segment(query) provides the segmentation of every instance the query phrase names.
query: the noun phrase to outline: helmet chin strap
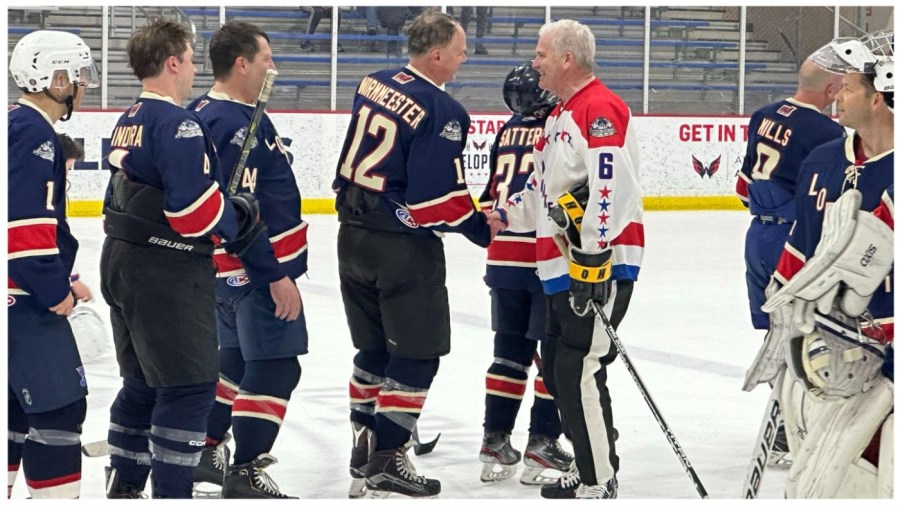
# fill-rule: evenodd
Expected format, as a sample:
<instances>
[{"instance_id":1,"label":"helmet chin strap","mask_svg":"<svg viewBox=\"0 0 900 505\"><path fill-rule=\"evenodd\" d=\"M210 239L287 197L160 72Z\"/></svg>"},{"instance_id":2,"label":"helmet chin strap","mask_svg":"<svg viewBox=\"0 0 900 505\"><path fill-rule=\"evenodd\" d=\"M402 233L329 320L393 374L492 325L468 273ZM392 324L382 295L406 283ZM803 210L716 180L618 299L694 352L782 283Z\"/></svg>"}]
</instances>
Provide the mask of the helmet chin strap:
<instances>
[{"instance_id":1,"label":"helmet chin strap","mask_svg":"<svg viewBox=\"0 0 900 505\"><path fill-rule=\"evenodd\" d=\"M49 91L49 89L44 89L44 94L52 100L57 103L66 106L67 112L64 116L59 119L62 121L67 121L71 118L74 108L74 98L78 92L78 85L73 83L72 85L73 89L73 93L69 95L63 100L61 100L53 96Z\"/></svg>"}]
</instances>

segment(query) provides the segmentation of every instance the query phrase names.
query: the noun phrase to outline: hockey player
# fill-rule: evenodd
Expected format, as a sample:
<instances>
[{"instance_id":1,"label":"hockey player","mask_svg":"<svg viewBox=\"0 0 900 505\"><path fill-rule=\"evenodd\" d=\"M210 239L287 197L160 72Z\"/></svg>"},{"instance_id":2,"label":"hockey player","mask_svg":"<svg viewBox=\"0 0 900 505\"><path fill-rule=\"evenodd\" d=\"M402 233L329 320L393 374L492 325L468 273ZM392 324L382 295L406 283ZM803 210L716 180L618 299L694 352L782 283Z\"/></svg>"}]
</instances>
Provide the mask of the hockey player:
<instances>
[{"instance_id":1,"label":"hockey player","mask_svg":"<svg viewBox=\"0 0 900 505\"><path fill-rule=\"evenodd\" d=\"M841 82L841 76L819 68L812 60L807 59L801 66L798 76L798 86L794 96L765 106L752 114L748 129L749 134L746 154L737 180L736 193L753 216L746 235L744 255L746 268L746 280L750 305L751 321L755 329L769 330L769 316L760 309L765 300L765 292L795 218L794 197L800 164L813 148L827 141L842 137L845 132L840 125L820 112L832 104ZM790 465L784 428L780 425L768 464L783 469ZM768 377L754 377L747 386L752 387L759 383L775 379Z\"/></svg>"},{"instance_id":2,"label":"hockey player","mask_svg":"<svg viewBox=\"0 0 900 505\"><path fill-rule=\"evenodd\" d=\"M86 88L97 87L98 76L89 48L79 36L65 32L42 30L29 33L17 42L9 63L10 72L23 94L17 103L8 107L8 389L8 491L10 495L21 462L31 498L77 498L80 493L81 471L80 438L85 417L87 388L82 362L67 318L75 303L70 278L78 246L66 220L66 170L62 147L53 128L59 119L68 120L80 104Z\"/></svg>"},{"instance_id":3,"label":"hockey player","mask_svg":"<svg viewBox=\"0 0 900 505\"><path fill-rule=\"evenodd\" d=\"M483 462L482 482L502 481L514 475L522 454L510 445L510 437L526 388L528 373L537 351L537 344L541 341L541 357L552 359L545 336L546 300L536 273L534 232L523 233L501 232L489 246L485 281L491 289L492 311L492 324L494 331L494 360L487 371L486 386L484 436L479 458ZM539 87L539 74L527 63L516 67L507 75L503 88L504 101L513 114L496 135L490 154L490 175L484 191L479 200L483 210L491 210L499 203L505 203L509 196L522 190L533 168L533 146L542 135L544 123L557 100L555 96ZM519 481L525 484L551 483L557 479L541 475L548 468L565 472L571 464L572 456L560 447L558 440L562 430L558 411L551 394L543 382L543 369L538 359L538 372L534 382L534 402L532 407L529 440L524 455L525 469Z\"/></svg>"},{"instance_id":4,"label":"hockey player","mask_svg":"<svg viewBox=\"0 0 900 505\"><path fill-rule=\"evenodd\" d=\"M630 120L630 108L594 75L595 38L588 27L570 19L545 24L540 31L533 66L541 76L540 86L558 96L560 101L547 120L543 135L534 148L534 169L524 191L511 197L497 213L508 217L510 232L537 231L537 268L545 294L550 297L548 318L549 338L555 341L556 359L544 361L545 379L550 384L574 447L576 465L556 483L541 488L545 498L616 498L617 490L616 474L618 469L610 394L606 385L607 369L618 353L591 307L599 307L609 313L612 325L616 328L624 316L640 267L643 251L642 203L638 175L638 151Z\"/></svg>"},{"instance_id":5,"label":"hockey player","mask_svg":"<svg viewBox=\"0 0 900 505\"><path fill-rule=\"evenodd\" d=\"M338 267L343 301L353 344L358 349L350 382L351 418L354 440L350 468L354 480L349 494L354 498L365 493L362 483L377 494L394 493L418 497L439 495L441 482L418 475L406 456L411 438L441 357L450 351L449 307L445 283L446 271L442 240L436 232L459 232L481 247L489 245L493 231L484 214L476 210L465 182L462 160L470 119L465 109L442 89L466 59L465 35L457 21L446 14L430 11L418 16L408 28L409 64L364 76L354 98L352 117L339 160L334 185L340 228L338 238Z\"/></svg>"},{"instance_id":6,"label":"hockey player","mask_svg":"<svg viewBox=\"0 0 900 505\"><path fill-rule=\"evenodd\" d=\"M107 468L107 497L138 497L152 468L152 497L191 498L193 475L205 443L208 415L213 405L219 368L215 320L215 271L212 266L213 246L225 241L225 249L239 256L250 277L264 286L284 276L273 255L255 199L244 193L226 197L217 183L220 168L209 133L196 114L179 106L190 94L195 73L191 34L184 25L159 18L133 32L126 46L130 66L144 88L138 99L120 118L112 133L108 161L112 173L104 207L104 229L107 235L101 254L101 292L109 306L118 361L123 384L112 406L108 439L112 464Z\"/></svg>"},{"instance_id":7,"label":"hockey player","mask_svg":"<svg viewBox=\"0 0 900 505\"><path fill-rule=\"evenodd\" d=\"M893 144L893 32L881 32L859 39L836 39L810 57L829 71L845 73L837 100L839 122L855 131L848 138L829 142L814 150L803 163L796 223L774 274L782 287L763 308L771 312L792 297L793 324L799 331L782 334L787 364L793 380L785 381L783 395L785 426L794 459L786 484L787 498L888 498L892 496L893 461L892 370L884 377L881 372L886 348L893 339L893 289L892 254L886 251L893 238L885 225L865 213L876 209L883 222L892 224ZM841 247L848 234L852 235L851 246Z\"/></svg>"},{"instance_id":8,"label":"hockey player","mask_svg":"<svg viewBox=\"0 0 900 505\"><path fill-rule=\"evenodd\" d=\"M215 403L209 421L207 441L194 481L212 481L223 486L223 498L286 498L263 469L276 461L270 454L285 414L288 401L302 373L296 356L307 352L307 334L300 295L294 280L307 270L307 224L300 216L300 195L291 166L291 158L269 117L263 115L252 142L240 190L257 198L268 229L264 234L272 244L273 255L283 276L271 284L258 284L247 273L239 258L218 246L214 256L217 269L217 317L220 369ZM231 168L236 165L254 108L268 69L275 69L267 35L255 25L231 20L221 27L210 40L209 55L216 81L211 91L193 101L189 106L208 127L220 160L220 185L227 186ZM235 444L234 463L225 473L227 454L224 442L229 427L233 427Z\"/></svg>"}]
</instances>

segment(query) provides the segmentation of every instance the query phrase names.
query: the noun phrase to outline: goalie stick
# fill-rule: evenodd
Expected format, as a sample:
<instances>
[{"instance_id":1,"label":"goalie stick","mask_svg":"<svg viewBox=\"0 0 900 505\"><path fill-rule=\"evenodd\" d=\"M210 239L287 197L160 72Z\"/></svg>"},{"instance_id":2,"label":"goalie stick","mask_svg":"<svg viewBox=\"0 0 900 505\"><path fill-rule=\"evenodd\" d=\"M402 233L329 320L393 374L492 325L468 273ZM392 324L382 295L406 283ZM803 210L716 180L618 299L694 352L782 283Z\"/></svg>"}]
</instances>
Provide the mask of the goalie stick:
<instances>
[{"instance_id":1,"label":"goalie stick","mask_svg":"<svg viewBox=\"0 0 900 505\"><path fill-rule=\"evenodd\" d=\"M259 123L264 113L266 106L274 87L275 77L279 74L273 69L268 69L252 116L242 146L241 154L232 171L227 189L227 193L231 195L235 194L242 179L246 162L253 145L253 141Z\"/></svg>"},{"instance_id":2,"label":"goalie stick","mask_svg":"<svg viewBox=\"0 0 900 505\"><path fill-rule=\"evenodd\" d=\"M770 395L756 441L750 463L741 493L741 498L748 499L756 499L759 492L764 474L775 440L778 427L782 420L783 414L781 403L781 393L786 373L786 366L782 366L778 372Z\"/></svg>"}]
</instances>

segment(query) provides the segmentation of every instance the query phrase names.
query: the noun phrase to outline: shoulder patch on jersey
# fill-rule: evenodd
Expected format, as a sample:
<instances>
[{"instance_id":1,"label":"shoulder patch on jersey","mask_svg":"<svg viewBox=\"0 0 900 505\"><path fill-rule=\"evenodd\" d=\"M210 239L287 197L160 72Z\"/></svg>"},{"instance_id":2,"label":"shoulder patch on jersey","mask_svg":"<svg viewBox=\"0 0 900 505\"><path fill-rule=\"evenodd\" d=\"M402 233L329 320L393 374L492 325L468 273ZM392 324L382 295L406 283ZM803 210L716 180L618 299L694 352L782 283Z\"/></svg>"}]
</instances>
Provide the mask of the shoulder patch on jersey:
<instances>
[{"instance_id":1,"label":"shoulder patch on jersey","mask_svg":"<svg viewBox=\"0 0 900 505\"><path fill-rule=\"evenodd\" d=\"M203 133L199 124L195 121L190 119L185 119L179 126L175 137L176 139L185 138L202 137Z\"/></svg>"},{"instance_id":2,"label":"shoulder patch on jersey","mask_svg":"<svg viewBox=\"0 0 900 505\"><path fill-rule=\"evenodd\" d=\"M604 117L600 116L593 121L589 127L588 132L590 136L601 138L611 136L616 134L616 130L610 120Z\"/></svg>"},{"instance_id":3,"label":"shoulder patch on jersey","mask_svg":"<svg viewBox=\"0 0 900 505\"><path fill-rule=\"evenodd\" d=\"M240 147L242 147L246 137L248 131L248 127L243 127L236 131L234 136L230 142L230 144L234 144ZM255 148L258 144L258 139L254 136L251 140L251 149Z\"/></svg>"},{"instance_id":4,"label":"shoulder patch on jersey","mask_svg":"<svg viewBox=\"0 0 900 505\"><path fill-rule=\"evenodd\" d=\"M211 102L207 99L206 99L199 101L194 110L196 112L198 112L203 108Z\"/></svg>"},{"instance_id":5,"label":"shoulder patch on jersey","mask_svg":"<svg viewBox=\"0 0 900 505\"><path fill-rule=\"evenodd\" d=\"M458 142L462 140L462 130L459 121L454 119L445 124L439 136L452 141Z\"/></svg>"},{"instance_id":6,"label":"shoulder patch on jersey","mask_svg":"<svg viewBox=\"0 0 900 505\"><path fill-rule=\"evenodd\" d=\"M134 117L137 113L142 105L142 102L138 102L133 105L130 109L128 113L128 117Z\"/></svg>"},{"instance_id":7,"label":"shoulder patch on jersey","mask_svg":"<svg viewBox=\"0 0 900 505\"><path fill-rule=\"evenodd\" d=\"M12 111L21 107L21 105L19 104L12 104L8 106L8 112Z\"/></svg>"},{"instance_id":8,"label":"shoulder patch on jersey","mask_svg":"<svg viewBox=\"0 0 900 505\"><path fill-rule=\"evenodd\" d=\"M49 161L53 161L55 153L54 147L51 141L46 141L33 151L33 154L41 158Z\"/></svg>"},{"instance_id":9,"label":"shoulder patch on jersey","mask_svg":"<svg viewBox=\"0 0 900 505\"><path fill-rule=\"evenodd\" d=\"M405 72L401 71L394 75L392 79L401 84L405 84L415 80L415 77Z\"/></svg>"},{"instance_id":10,"label":"shoulder patch on jersey","mask_svg":"<svg viewBox=\"0 0 900 505\"><path fill-rule=\"evenodd\" d=\"M777 111L777 113L783 116L787 117L791 115L796 109L797 111L797 107L789 105L782 105Z\"/></svg>"}]
</instances>

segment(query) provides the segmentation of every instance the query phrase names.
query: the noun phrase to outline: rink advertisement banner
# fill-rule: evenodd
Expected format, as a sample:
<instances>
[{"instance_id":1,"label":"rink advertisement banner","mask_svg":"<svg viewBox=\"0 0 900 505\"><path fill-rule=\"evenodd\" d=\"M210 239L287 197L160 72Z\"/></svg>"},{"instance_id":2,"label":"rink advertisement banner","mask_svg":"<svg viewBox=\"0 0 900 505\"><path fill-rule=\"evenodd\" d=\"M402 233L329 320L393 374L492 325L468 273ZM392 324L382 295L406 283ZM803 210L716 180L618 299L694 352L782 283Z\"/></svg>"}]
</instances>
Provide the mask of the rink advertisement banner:
<instances>
[{"instance_id":1,"label":"rink advertisement banner","mask_svg":"<svg viewBox=\"0 0 900 505\"><path fill-rule=\"evenodd\" d=\"M640 149L640 176L647 208L741 208L734 194L735 178L742 164L746 143L748 117L679 117L639 116L633 118ZM294 158L293 167L307 212L328 212L334 197L330 186L350 116L345 113L275 113L269 114ZM85 147L85 159L77 163L72 174L68 196L78 214L97 214L108 180L108 173L103 162L109 151L109 135L121 112L83 112L75 113L70 121L57 124L58 131L69 134ZM509 116L497 114L473 115L465 152L466 177L473 195L479 195L487 179L490 148L498 130Z\"/></svg>"}]
</instances>

